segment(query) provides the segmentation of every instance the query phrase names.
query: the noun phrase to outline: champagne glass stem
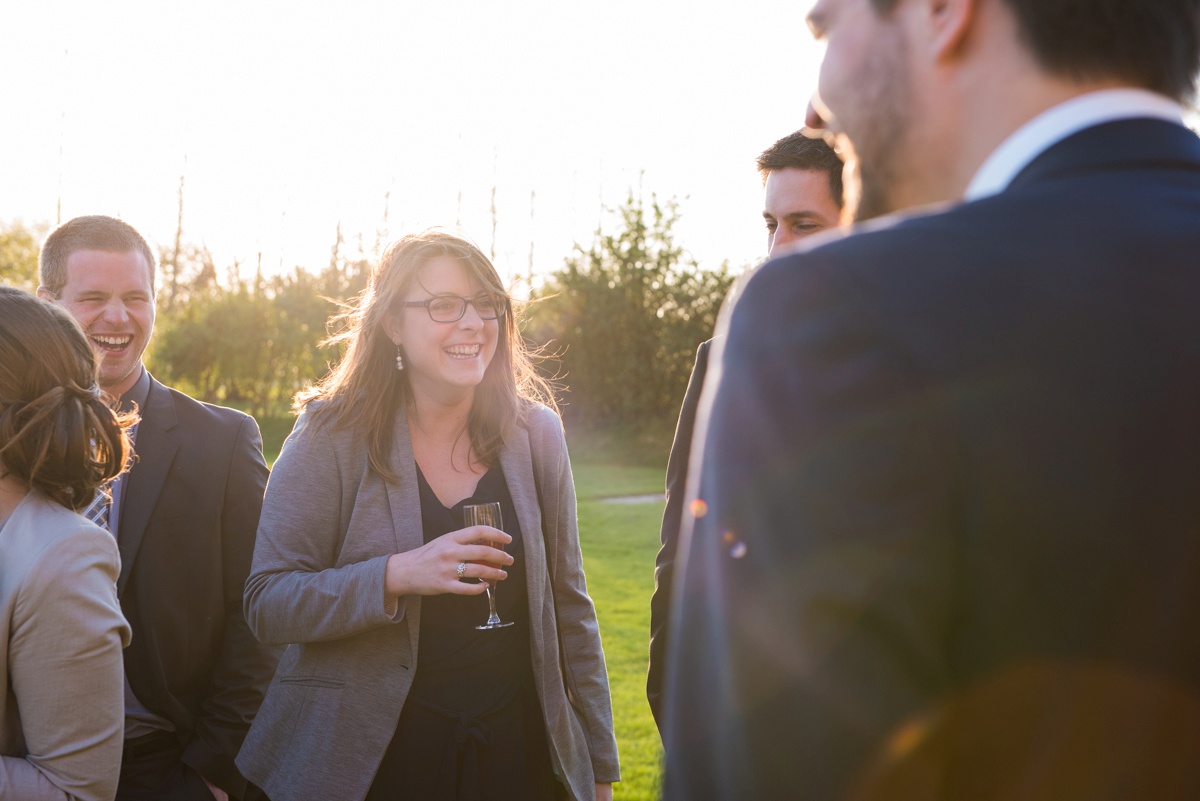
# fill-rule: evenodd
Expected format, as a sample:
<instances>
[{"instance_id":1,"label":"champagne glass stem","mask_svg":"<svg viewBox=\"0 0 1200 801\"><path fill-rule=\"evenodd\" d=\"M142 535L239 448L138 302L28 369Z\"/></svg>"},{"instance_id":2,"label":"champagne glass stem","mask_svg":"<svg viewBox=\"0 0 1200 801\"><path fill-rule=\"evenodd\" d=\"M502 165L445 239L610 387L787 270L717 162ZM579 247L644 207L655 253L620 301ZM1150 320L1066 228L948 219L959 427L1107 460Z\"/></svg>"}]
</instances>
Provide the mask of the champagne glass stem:
<instances>
[{"instance_id":1,"label":"champagne glass stem","mask_svg":"<svg viewBox=\"0 0 1200 801\"><path fill-rule=\"evenodd\" d=\"M489 603L489 616L487 624L492 626L500 624L501 620L498 615L496 610L495 591L495 585L491 582L489 582L486 590Z\"/></svg>"}]
</instances>

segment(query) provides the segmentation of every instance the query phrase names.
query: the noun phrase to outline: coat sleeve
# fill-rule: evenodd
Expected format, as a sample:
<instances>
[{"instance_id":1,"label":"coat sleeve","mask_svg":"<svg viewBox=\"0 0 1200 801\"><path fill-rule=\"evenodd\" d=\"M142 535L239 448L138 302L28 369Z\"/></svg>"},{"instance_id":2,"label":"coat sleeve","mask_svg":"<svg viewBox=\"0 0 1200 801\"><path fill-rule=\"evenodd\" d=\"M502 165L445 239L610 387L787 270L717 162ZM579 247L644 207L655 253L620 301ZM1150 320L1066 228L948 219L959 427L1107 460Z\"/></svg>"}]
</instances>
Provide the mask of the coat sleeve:
<instances>
[{"instance_id":1,"label":"coat sleeve","mask_svg":"<svg viewBox=\"0 0 1200 801\"><path fill-rule=\"evenodd\" d=\"M260 432L254 418L239 415L239 425L230 457L221 516L222 590L226 612L221 643L207 694L203 701L192 739L186 744L182 760L208 780L240 799L245 793L246 783L233 762L272 677L280 656L280 651L260 643L250 631L242 611L242 593L249 569L268 471L263 454Z\"/></svg>"},{"instance_id":2,"label":"coat sleeve","mask_svg":"<svg viewBox=\"0 0 1200 801\"><path fill-rule=\"evenodd\" d=\"M10 686L21 712L21 728L27 752L26 757L0 756L0 800L17 801L67 800L98 801L112 799L116 792L124 734L124 689L122 649L129 642L130 630L119 608L115 586L120 564L114 539L92 526L83 535L59 538L42 553L15 603L8 653Z\"/></svg>"},{"instance_id":3,"label":"coat sleeve","mask_svg":"<svg viewBox=\"0 0 1200 801\"><path fill-rule=\"evenodd\" d=\"M711 340L699 345L694 366L684 397L668 461L666 477L666 503L660 531L660 548L657 554L654 572L655 584L651 599L650 645L647 678L647 698L656 724L661 732L663 721L662 706L663 682L669 638L669 619L673 582L693 431L699 399L705 376Z\"/></svg>"},{"instance_id":4,"label":"coat sleeve","mask_svg":"<svg viewBox=\"0 0 1200 801\"><path fill-rule=\"evenodd\" d=\"M245 585L244 608L251 629L261 641L278 645L331 640L353 635L379 625L392 624L404 619L405 605L403 597L393 617L385 607L385 577L388 554L353 563L339 565L339 553L360 476L347 472L327 431L314 425L308 412L300 416L274 467L266 493L250 575Z\"/></svg>"},{"instance_id":5,"label":"coat sleeve","mask_svg":"<svg viewBox=\"0 0 1200 801\"><path fill-rule=\"evenodd\" d=\"M587 590L579 538L575 489L563 430L557 415L553 415L553 429L543 438L553 450L553 469L548 471L551 485L541 491L554 493L555 505L552 533L554 544L550 567L568 699L582 720L596 783L620 781L619 761L614 730L610 689L595 608Z\"/></svg>"}]
</instances>

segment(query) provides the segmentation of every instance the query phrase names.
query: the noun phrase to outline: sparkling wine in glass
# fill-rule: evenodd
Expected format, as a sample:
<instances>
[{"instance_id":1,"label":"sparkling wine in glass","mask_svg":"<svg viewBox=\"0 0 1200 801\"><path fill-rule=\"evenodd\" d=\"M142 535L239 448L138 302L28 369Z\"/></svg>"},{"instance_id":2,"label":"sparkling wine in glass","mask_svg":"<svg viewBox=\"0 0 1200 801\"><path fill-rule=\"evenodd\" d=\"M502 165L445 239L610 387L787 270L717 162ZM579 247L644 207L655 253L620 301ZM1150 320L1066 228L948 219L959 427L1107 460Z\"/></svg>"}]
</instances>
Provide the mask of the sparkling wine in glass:
<instances>
[{"instance_id":1,"label":"sparkling wine in glass","mask_svg":"<svg viewBox=\"0 0 1200 801\"><path fill-rule=\"evenodd\" d=\"M463 505L463 517L465 526L484 525L502 530L501 510L498 502ZM496 611L496 581L487 581L487 595L489 606L489 616L487 622L474 628L482 630L500 628L513 625L513 622L505 622L501 620ZM503 550L503 546L492 542L480 540L476 544L485 544Z\"/></svg>"}]
</instances>

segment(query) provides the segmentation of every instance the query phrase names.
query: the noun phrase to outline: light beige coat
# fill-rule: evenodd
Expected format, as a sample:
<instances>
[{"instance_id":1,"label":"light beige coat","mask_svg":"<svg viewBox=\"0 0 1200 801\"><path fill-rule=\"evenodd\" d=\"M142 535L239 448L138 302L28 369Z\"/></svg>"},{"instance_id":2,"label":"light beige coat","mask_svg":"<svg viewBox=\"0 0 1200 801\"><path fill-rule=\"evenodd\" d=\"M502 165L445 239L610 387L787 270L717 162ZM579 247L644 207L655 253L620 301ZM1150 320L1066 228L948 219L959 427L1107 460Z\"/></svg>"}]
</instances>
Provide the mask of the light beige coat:
<instances>
[{"instance_id":1,"label":"light beige coat","mask_svg":"<svg viewBox=\"0 0 1200 801\"><path fill-rule=\"evenodd\" d=\"M115 587L120 565L116 543L109 533L32 489L0 529L0 660L0 680L6 685L0 700L0 799L27 801L74 799L101 801L115 796L121 761L124 724L124 690L122 648L129 643L130 629L120 610Z\"/></svg>"},{"instance_id":2,"label":"light beige coat","mask_svg":"<svg viewBox=\"0 0 1200 801\"><path fill-rule=\"evenodd\" d=\"M275 464L268 486L244 602L249 626L265 644L290 644L237 760L238 767L274 801L335 798L353 801L364 798L394 733L419 659L420 596L404 597L395 620L384 609L384 573L388 556L424 544L413 452L404 418L397 421L392 465L400 480L390 485L368 468L366 446L348 433L323 429L316 433L302 415ZM586 591L577 531L575 493L560 419L550 409L537 405L529 410L529 421L504 448L500 460L524 537L533 667L555 769L575 800L592 798L595 783L620 779L607 676L594 607ZM548 568L545 542L550 544L552 567Z\"/></svg>"}]
</instances>

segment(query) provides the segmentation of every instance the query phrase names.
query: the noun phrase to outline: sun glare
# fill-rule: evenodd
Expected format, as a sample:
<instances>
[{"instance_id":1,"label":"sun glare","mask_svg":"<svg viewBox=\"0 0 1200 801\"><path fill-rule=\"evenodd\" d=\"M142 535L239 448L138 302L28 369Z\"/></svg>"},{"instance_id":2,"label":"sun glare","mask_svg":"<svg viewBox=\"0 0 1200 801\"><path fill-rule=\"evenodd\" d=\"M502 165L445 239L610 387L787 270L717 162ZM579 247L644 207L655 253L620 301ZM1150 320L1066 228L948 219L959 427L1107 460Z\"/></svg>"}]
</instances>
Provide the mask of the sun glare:
<instances>
[{"instance_id":1,"label":"sun glare","mask_svg":"<svg viewBox=\"0 0 1200 801\"><path fill-rule=\"evenodd\" d=\"M221 269L237 261L247 273L326 265L340 225L346 253L372 253L382 239L429 224L460 224L511 278L557 268L576 242L584 244L630 192L681 200L679 240L705 266L750 264L762 255L758 218L762 194L753 158L776 138L800 126L812 82L815 47L803 25L803 10L757 0L703 12L672 3L584 2L342 4L334 14L325 5L217 2L197 5L132 2L115 9L74 0L53 4L22 3L6 11L7 44L0 57L3 74L20 77L10 89L11 123L0 134L0 220L50 224L84 213L119 214L161 245L174 242L181 187L183 239L209 249ZM779 26L791 23L795 40L780 37ZM763 47L767 28L780 47Z\"/></svg>"}]
</instances>

